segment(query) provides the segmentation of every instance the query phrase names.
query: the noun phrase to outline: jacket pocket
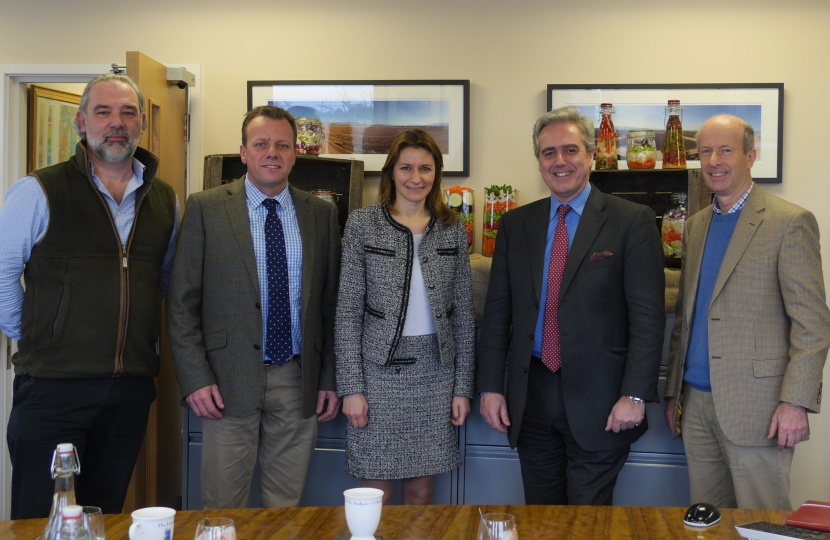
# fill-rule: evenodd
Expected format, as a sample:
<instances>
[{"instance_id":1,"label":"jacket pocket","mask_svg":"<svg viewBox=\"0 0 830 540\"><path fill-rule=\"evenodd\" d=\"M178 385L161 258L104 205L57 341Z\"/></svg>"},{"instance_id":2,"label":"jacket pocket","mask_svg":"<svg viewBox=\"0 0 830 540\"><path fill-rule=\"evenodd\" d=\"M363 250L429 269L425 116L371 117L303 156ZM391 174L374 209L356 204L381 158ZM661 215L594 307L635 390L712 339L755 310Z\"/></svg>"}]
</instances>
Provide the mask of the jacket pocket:
<instances>
[{"instance_id":1,"label":"jacket pocket","mask_svg":"<svg viewBox=\"0 0 830 540\"><path fill-rule=\"evenodd\" d=\"M369 245L365 245L364 249L367 253L371 253L379 255L391 257L395 257L395 251L391 249L383 248Z\"/></svg>"},{"instance_id":2,"label":"jacket pocket","mask_svg":"<svg viewBox=\"0 0 830 540\"><path fill-rule=\"evenodd\" d=\"M453 313L454 315L455 308L454 303L446 312L446 317L452 317Z\"/></svg>"},{"instance_id":3,"label":"jacket pocket","mask_svg":"<svg viewBox=\"0 0 830 540\"><path fill-rule=\"evenodd\" d=\"M368 304L365 304L364 309L367 314L374 316L374 317L383 319L385 316L384 312L377 310L373 308Z\"/></svg>"},{"instance_id":4,"label":"jacket pocket","mask_svg":"<svg viewBox=\"0 0 830 540\"><path fill-rule=\"evenodd\" d=\"M71 299L71 294L72 288L71 284L66 284L63 289L59 302L55 318L52 327L52 342L59 342L62 336L68 316Z\"/></svg>"},{"instance_id":5,"label":"jacket pocket","mask_svg":"<svg viewBox=\"0 0 830 540\"><path fill-rule=\"evenodd\" d=\"M789 358L764 358L762 359L753 359L753 372L756 378L771 377L779 377L784 375L789 362Z\"/></svg>"},{"instance_id":6,"label":"jacket pocket","mask_svg":"<svg viewBox=\"0 0 830 540\"><path fill-rule=\"evenodd\" d=\"M458 245L454 247L437 248L437 255L448 256L457 256L459 251Z\"/></svg>"},{"instance_id":7,"label":"jacket pocket","mask_svg":"<svg viewBox=\"0 0 830 540\"><path fill-rule=\"evenodd\" d=\"M221 348L226 346L227 342L227 330L222 330L204 336L204 345L206 351L210 351Z\"/></svg>"}]
</instances>

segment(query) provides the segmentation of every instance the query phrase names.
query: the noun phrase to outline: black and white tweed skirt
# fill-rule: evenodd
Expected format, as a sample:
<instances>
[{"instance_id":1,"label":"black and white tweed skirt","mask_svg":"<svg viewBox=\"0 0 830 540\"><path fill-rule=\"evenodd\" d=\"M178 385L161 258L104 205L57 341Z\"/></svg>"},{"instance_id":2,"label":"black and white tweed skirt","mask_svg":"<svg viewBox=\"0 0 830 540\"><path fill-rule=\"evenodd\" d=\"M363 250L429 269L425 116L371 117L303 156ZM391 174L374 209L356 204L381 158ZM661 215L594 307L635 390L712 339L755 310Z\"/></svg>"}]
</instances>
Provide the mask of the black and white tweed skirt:
<instances>
[{"instance_id":1,"label":"black and white tweed skirt","mask_svg":"<svg viewBox=\"0 0 830 540\"><path fill-rule=\"evenodd\" d=\"M409 478L443 473L460 466L460 454L455 429L450 422L454 385L454 364L441 364L437 334L402 337L392 365L386 366L364 361L363 368L366 384L365 396L368 403L368 425L358 430L347 423L346 438L346 471L357 478L383 480Z\"/></svg>"}]
</instances>

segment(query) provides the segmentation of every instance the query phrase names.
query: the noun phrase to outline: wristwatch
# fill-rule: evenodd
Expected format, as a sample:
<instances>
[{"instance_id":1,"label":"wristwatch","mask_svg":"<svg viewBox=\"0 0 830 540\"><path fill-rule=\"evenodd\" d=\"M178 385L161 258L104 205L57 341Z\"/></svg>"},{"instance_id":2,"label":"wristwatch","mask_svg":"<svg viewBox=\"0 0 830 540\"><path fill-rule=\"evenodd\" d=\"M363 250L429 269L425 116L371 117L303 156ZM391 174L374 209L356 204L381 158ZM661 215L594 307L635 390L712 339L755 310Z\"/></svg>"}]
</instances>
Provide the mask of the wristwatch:
<instances>
[{"instance_id":1,"label":"wristwatch","mask_svg":"<svg viewBox=\"0 0 830 540\"><path fill-rule=\"evenodd\" d=\"M627 396L628 398L632 400L634 404L638 404L643 403L644 400L640 398L632 396Z\"/></svg>"}]
</instances>

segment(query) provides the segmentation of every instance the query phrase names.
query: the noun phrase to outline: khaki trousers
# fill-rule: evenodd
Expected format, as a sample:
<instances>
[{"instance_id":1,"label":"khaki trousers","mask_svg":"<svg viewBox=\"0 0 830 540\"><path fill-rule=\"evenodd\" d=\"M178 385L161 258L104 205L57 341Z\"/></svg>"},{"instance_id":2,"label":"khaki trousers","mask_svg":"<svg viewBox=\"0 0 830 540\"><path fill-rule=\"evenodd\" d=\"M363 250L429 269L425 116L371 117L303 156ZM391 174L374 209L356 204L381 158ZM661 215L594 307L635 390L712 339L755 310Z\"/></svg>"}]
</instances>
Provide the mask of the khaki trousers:
<instances>
[{"instance_id":1,"label":"khaki trousers","mask_svg":"<svg viewBox=\"0 0 830 540\"><path fill-rule=\"evenodd\" d=\"M768 509L791 510L789 493L790 481L790 469L794 452L793 448L779 451L776 446L739 446L730 442L722 431L716 415L711 392L699 391L685 384L681 430L688 464L691 503L708 503L725 508Z\"/></svg>"},{"instance_id":2,"label":"khaki trousers","mask_svg":"<svg viewBox=\"0 0 830 540\"><path fill-rule=\"evenodd\" d=\"M264 409L246 416L225 416L219 420L202 419L203 435L201 473L201 493L206 509L223 508L243 508L247 505L256 460L259 456L261 506L266 507L286 507L298 505L302 493L317 434L317 416L306 419L302 418L302 371L296 359L280 366L266 366L266 388Z\"/></svg>"}]
</instances>

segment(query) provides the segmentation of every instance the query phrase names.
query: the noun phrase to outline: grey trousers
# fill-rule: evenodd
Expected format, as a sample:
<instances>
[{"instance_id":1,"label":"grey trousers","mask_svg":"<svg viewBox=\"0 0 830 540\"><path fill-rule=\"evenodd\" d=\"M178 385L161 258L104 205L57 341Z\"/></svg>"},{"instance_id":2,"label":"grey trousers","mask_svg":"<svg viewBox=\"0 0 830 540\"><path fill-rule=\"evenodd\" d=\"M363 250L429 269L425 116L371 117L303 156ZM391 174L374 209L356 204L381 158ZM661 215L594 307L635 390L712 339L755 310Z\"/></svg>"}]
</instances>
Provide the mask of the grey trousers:
<instances>
[{"instance_id":1,"label":"grey trousers","mask_svg":"<svg viewBox=\"0 0 830 540\"><path fill-rule=\"evenodd\" d=\"M683 414L681 427L688 465L691 503L706 502L719 507L734 508L792 510L789 494L790 480L790 469L794 453L794 448L779 451L776 446L738 446L729 441L723 432L716 416L711 392L698 391L687 384L684 388Z\"/></svg>"},{"instance_id":2,"label":"grey trousers","mask_svg":"<svg viewBox=\"0 0 830 540\"><path fill-rule=\"evenodd\" d=\"M219 420L202 419L203 435L201 473L201 494L206 509L231 508L243 508L247 505L257 456L260 464L260 494L262 507L288 507L297 505L303 492L309 462L313 451L317 433L317 417L302 419L302 373L299 363L295 360L279 366L266 366L267 377L264 409L246 416L225 416Z\"/></svg>"}]
</instances>

